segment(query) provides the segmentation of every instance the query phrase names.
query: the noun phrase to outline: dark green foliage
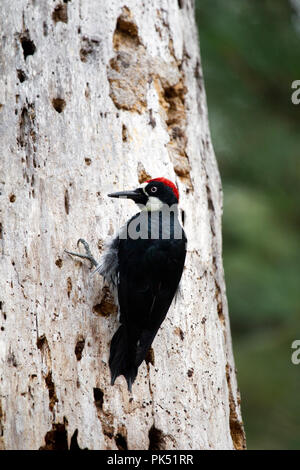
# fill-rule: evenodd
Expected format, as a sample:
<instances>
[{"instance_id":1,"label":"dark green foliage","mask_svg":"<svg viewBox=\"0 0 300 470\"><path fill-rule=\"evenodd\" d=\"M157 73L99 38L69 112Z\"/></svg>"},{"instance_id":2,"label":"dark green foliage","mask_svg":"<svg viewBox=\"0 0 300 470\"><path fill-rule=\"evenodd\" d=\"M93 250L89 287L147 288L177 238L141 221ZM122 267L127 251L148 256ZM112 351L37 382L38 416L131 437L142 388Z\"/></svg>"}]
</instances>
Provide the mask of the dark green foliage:
<instances>
[{"instance_id":1,"label":"dark green foliage","mask_svg":"<svg viewBox=\"0 0 300 470\"><path fill-rule=\"evenodd\" d=\"M207 96L212 138L222 177L224 193L224 217L223 222L224 262L234 347L242 398L242 408L249 448L290 449L300 448L300 367L291 363L291 342L300 337L300 107L291 103L291 83L300 78L300 21L287 0L196 0L202 60Z\"/></svg>"}]
</instances>

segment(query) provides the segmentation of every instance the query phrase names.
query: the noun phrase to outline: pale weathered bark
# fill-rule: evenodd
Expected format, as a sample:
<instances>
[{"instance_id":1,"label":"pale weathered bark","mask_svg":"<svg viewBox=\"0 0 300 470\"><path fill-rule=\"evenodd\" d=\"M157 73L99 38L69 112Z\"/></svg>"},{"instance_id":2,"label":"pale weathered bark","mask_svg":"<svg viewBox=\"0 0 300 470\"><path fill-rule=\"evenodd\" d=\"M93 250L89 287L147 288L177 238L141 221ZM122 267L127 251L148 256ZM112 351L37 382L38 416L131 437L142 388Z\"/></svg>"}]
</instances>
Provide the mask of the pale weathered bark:
<instances>
[{"instance_id":1,"label":"pale weathered bark","mask_svg":"<svg viewBox=\"0 0 300 470\"><path fill-rule=\"evenodd\" d=\"M0 97L1 137L0 288L0 447L10 449L27 449L75 447L94 449L138 449L157 448L176 449L243 448L244 438L232 351L221 255L221 226L222 196L220 179L211 143L192 0L123 0L74 0L60 3L49 0L3 0L1 6L1 78ZM65 248L74 250L79 236L88 240L95 255L100 256L104 240L136 210L133 203L108 199L106 194L115 190L133 188L149 177L165 176L179 184L181 208L189 245L180 297L172 306L134 385L131 399L122 376L111 388L108 364L109 342L117 326L116 310L109 293L99 276L90 277L89 263L76 262L63 252Z\"/></svg>"}]
</instances>

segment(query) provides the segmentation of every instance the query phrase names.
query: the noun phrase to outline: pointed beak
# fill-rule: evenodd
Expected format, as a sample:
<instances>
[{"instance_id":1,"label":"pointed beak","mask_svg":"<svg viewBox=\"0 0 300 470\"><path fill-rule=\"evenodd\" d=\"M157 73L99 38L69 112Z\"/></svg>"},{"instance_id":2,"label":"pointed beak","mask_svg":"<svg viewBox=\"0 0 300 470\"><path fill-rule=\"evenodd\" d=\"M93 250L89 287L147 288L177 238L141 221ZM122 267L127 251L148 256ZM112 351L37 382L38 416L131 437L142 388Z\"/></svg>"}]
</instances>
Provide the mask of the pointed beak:
<instances>
[{"instance_id":1,"label":"pointed beak","mask_svg":"<svg viewBox=\"0 0 300 470\"><path fill-rule=\"evenodd\" d=\"M145 194L143 192L139 187L138 189L129 191L124 191L112 193L108 194L109 197L116 198L132 199L134 202L139 203L143 203L145 198Z\"/></svg>"}]
</instances>

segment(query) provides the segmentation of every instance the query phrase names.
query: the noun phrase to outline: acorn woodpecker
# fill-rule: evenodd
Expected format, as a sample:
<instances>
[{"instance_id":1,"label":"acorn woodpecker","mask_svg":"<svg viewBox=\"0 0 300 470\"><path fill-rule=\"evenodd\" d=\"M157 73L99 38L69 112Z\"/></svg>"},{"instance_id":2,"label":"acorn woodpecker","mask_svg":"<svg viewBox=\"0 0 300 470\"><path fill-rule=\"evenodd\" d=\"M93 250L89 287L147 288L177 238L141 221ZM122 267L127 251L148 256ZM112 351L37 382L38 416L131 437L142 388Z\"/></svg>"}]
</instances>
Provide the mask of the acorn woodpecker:
<instances>
[{"instance_id":1,"label":"acorn woodpecker","mask_svg":"<svg viewBox=\"0 0 300 470\"><path fill-rule=\"evenodd\" d=\"M78 240L85 246L86 255L67 251L67 253L84 258L89 259L96 268L94 272L100 273L112 288L117 290L120 318L120 325L111 341L109 362L112 386L118 376L123 375L126 379L130 393L137 374L138 368L145 358L158 330L166 315L177 290L182 275L186 253L186 237L178 218L178 207L179 195L177 187L166 178L156 178L147 181L135 190L112 193L108 197L132 199L139 207L140 211L131 218L121 229L118 234L107 246L99 263L93 258L88 245L83 239Z\"/></svg>"}]
</instances>

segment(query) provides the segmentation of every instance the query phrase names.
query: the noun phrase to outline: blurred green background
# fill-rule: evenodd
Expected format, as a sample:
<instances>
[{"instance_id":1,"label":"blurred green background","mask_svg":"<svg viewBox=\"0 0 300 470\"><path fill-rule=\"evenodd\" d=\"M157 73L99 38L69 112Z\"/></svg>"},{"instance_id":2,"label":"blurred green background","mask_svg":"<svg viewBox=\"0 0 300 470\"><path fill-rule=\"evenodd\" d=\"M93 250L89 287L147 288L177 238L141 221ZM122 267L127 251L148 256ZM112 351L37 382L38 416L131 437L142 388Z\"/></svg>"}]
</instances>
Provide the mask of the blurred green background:
<instances>
[{"instance_id":1,"label":"blurred green background","mask_svg":"<svg viewBox=\"0 0 300 470\"><path fill-rule=\"evenodd\" d=\"M196 11L212 139L222 178L224 194L223 242L224 264L235 357L242 400L242 410L248 449L300 449L300 367L291 363L291 344L294 339L300 339L300 202L299 198L300 172L300 105L296 106L291 103L291 83L300 78L300 20L292 6L292 0L196 0Z\"/></svg>"}]
</instances>

